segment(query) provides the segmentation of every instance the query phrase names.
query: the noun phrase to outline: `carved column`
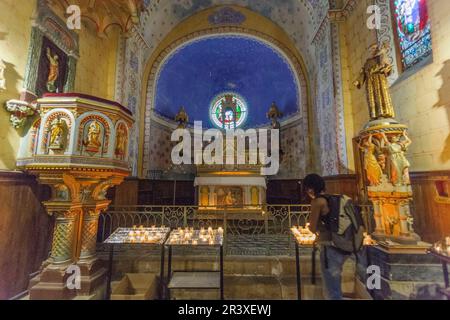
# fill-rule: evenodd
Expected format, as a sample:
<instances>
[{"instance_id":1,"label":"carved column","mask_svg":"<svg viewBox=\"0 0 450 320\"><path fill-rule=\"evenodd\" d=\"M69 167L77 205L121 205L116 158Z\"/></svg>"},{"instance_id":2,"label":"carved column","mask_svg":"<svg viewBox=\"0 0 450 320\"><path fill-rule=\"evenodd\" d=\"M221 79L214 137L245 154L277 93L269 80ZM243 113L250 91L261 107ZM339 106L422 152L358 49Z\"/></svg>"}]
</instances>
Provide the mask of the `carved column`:
<instances>
[{"instance_id":1,"label":"carved column","mask_svg":"<svg viewBox=\"0 0 450 320\"><path fill-rule=\"evenodd\" d=\"M52 246L50 259L51 263L58 265L69 264L73 262L74 254L74 239L76 234L77 220L78 210L71 210L67 211L56 212L52 214L56 217L55 224L53 235Z\"/></svg>"}]
</instances>

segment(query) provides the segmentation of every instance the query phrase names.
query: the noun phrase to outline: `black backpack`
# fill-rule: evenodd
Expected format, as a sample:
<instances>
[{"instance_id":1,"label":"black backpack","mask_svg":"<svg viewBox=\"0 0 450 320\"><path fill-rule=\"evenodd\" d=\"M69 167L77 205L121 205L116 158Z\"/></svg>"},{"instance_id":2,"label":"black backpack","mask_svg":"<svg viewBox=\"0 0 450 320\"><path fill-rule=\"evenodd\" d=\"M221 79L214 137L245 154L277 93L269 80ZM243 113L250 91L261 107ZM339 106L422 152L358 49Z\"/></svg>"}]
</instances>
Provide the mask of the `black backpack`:
<instances>
[{"instance_id":1,"label":"black backpack","mask_svg":"<svg viewBox=\"0 0 450 320\"><path fill-rule=\"evenodd\" d=\"M323 195L322 197L326 199L329 207L329 212L326 216L322 216L322 220L330 234L331 234L332 246L346 253L352 253L356 254L362 247L364 238L364 225L361 213L355 206L350 198L344 195Z\"/></svg>"}]
</instances>

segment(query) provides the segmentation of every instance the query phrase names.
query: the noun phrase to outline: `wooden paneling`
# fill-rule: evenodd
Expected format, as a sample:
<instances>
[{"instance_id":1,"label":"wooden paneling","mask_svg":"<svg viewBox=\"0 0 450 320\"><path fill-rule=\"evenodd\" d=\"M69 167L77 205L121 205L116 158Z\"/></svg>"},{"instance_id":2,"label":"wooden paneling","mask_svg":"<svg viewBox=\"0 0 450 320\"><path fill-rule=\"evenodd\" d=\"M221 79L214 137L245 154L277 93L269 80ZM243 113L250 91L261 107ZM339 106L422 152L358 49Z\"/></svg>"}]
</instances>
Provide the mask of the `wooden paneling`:
<instances>
[{"instance_id":1,"label":"wooden paneling","mask_svg":"<svg viewBox=\"0 0 450 320\"><path fill-rule=\"evenodd\" d=\"M324 177L326 184L326 192L330 194L344 194L352 198L356 202L358 202L357 179L356 175L337 175L335 176Z\"/></svg>"},{"instance_id":2,"label":"wooden paneling","mask_svg":"<svg viewBox=\"0 0 450 320\"><path fill-rule=\"evenodd\" d=\"M34 178L25 174L16 172L0 172L0 299L8 299L27 289L30 274L37 271L42 263L49 255L53 227L52 220L47 214L40 201L49 197L49 188L38 185Z\"/></svg>"},{"instance_id":3,"label":"wooden paneling","mask_svg":"<svg viewBox=\"0 0 450 320\"><path fill-rule=\"evenodd\" d=\"M112 189L112 191L108 194L108 198L110 198L109 194L113 200L112 205L138 205L139 183L139 179L134 178L132 179L126 179L123 183L116 187Z\"/></svg>"},{"instance_id":4,"label":"wooden paneling","mask_svg":"<svg viewBox=\"0 0 450 320\"><path fill-rule=\"evenodd\" d=\"M269 180L267 184L267 193L266 195L267 199L267 203L272 204L297 204L301 202L302 197L301 190L301 186L299 183L300 180Z\"/></svg>"},{"instance_id":5,"label":"wooden paneling","mask_svg":"<svg viewBox=\"0 0 450 320\"><path fill-rule=\"evenodd\" d=\"M450 181L450 171L440 171L436 172L416 172L411 174L411 180L414 196L414 201L413 212L415 220L415 228L424 241L433 242L440 240L446 236L450 236L450 202L446 203L438 201L437 197L436 186L436 181Z\"/></svg>"}]
</instances>

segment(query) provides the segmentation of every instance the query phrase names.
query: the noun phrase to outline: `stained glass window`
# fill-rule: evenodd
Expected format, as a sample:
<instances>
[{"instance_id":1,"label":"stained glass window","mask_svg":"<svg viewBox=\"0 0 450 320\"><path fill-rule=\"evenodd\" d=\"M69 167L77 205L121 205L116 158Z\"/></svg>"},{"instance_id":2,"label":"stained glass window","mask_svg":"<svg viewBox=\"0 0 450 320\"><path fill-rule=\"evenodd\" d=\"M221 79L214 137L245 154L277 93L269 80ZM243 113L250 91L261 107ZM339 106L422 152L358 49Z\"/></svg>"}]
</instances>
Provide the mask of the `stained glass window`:
<instances>
[{"instance_id":1,"label":"stained glass window","mask_svg":"<svg viewBox=\"0 0 450 320\"><path fill-rule=\"evenodd\" d=\"M238 95L234 93L225 93L219 95L215 97L211 105L210 112L210 116L213 123L218 127L226 130L231 129L239 128L245 121L247 116L247 106L244 99Z\"/></svg>"},{"instance_id":2,"label":"stained glass window","mask_svg":"<svg viewBox=\"0 0 450 320\"><path fill-rule=\"evenodd\" d=\"M401 54L402 63L405 70L411 67L430 55L432 51L432 47L429 16L428 15L427 4L426 0L394 0L394 14L397 33L398 43Z\"/></svg>"}]
</instances>

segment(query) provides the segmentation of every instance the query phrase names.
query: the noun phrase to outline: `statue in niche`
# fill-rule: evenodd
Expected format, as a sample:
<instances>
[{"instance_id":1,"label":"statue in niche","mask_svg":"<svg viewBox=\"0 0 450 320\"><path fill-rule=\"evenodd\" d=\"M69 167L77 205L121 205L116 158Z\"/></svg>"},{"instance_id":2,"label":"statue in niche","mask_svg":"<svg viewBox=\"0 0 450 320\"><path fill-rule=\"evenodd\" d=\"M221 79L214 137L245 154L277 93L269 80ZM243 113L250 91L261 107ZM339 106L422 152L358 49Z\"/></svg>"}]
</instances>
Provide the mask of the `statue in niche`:
<instances>
[{"instance_id":1,"label":"statue in niche","mask_svg":"<svg viewBox=\"0 0 450 320\"><path fill-rule=\"evenodd\" d=\"M1 58L0 60L0 92L6 90L6 83L5 74L6 66L3 60Z\"/></svg>"},{"instance_id":2,"label":"statue in niche","mask_svg":"<svg viewBox=\"0 0 450 320\"><path fill-rule=\"evenodd\" d=\"M379 161L375 155L377 147L373 142L373 136L369 134L369 137L363 140L359 147L364 153L364 157L363 161L367 179L370 186L376 186L381 184L382 180L383 171Z\"/></svg>"},{"instance_id":3,"label":"statue in niche","mask_svg":"<svg viewBox=\"0 0 450 320\"><path fill-rule=\"evenodd\" d=\"M175 119L174 119L178 124L178 129L182 129L186 128L187 123L189 122L189 118L183 106L181 106L179 111L175 117Z\"/></svg>"},{"instance_id":4,"label":"statue in niche","mask_svg":"<svg viewBox=\"0 0 450 320\"><path fill-rule=\"evenodd\" d=\"M407 135L405 130L402 134L391 135L389 140L384 132L382 135L383 139L386 145L387 158L388 162L388 175L389 179L393 185L397 186L406 185L410 185L409 175L409 171L410 163L406 158L405 154L408 148L412 142Z\"/></svg>"},{"instance_id":5,"label":"statue in niche","mask_svg":"<svg viewBox=\"0 0 450 320\"><path fill-rule=\"evenodd\" d=\"M94 119L89 126L87 136L87 141L85 141L86 151L90 153L98 153L102 144L100 140L101 128L100 124L95 120Z\"/></svg>"},{"instance_id":6,"label":"statue in niche","mask_svg":"<svg viewBox=\"0 0 450 320\"><path fill-rule=\"evenodd\" d=\"M279 118L283 116L275 102L273 102L267 114L267 118L270 120L271 120L272 125L272 129L280 129L281 125L280 126Z\"/></svg>"},{"instance_id":7,"label":"statue in niche","mask_svg":"<svg viewBox=\"0 0 450 320\"><path fill-rule=\"evenodd\" d=\"M369 47L370 57L368 58L360 72L359 78L353 83L359 90L365 83L366 87L367 100L369 107L370 120L374 120L382 118L394 118L395 114L389 90L388 81L387 79L392 72L393 65L387 62L386 51L388 48L388 44L384 44L380 46L378 44L374 44Z\"/></svg>"},{"instance_id":8,"label":"statue in niche","mask_svg":"<svg viewBox=\"0 0 450 320\"><path fill-rule=\"evenodd\" d=\"M122 160L124 159L128 140L127 133L127 131L124 125L120 124L117 129L116 136L115 156L120 159Z\"/></svg>"},{"instance_id":9,"label":"statue in niche","mask_svg":"<svg viewBox=\"0 0 450 320\"><path fill-rule=\"evenodd\" d=\"M49 73L47 81L47 90L52 93L56 92L57 91L57 87L54 83L58 80L59 72L59 58L57 54L52 55L51 50L50 48L47 48L47 57L49 61Z\"/></svg>"},{"instance_id":10,"label":"statue in niche","mask_svg":"<svg viewBox=\"0 0 450 320\"><path fill-rule=\"evenodd\" d=\"M58 117L54 120L53 120L51 124L50 135L49 149L54 150L65 150L66 140L67 125L65 121L60 118L62 117Z\"/></svg>"}]
</instances>

